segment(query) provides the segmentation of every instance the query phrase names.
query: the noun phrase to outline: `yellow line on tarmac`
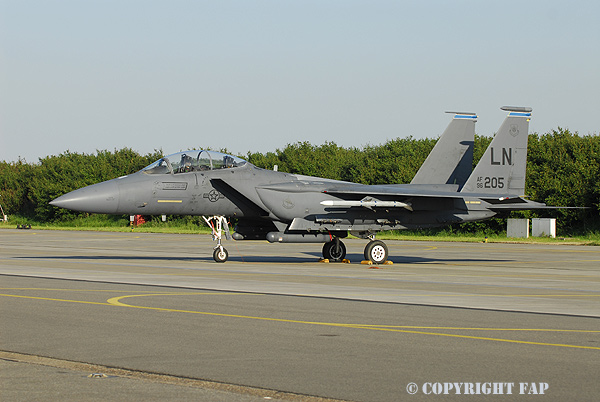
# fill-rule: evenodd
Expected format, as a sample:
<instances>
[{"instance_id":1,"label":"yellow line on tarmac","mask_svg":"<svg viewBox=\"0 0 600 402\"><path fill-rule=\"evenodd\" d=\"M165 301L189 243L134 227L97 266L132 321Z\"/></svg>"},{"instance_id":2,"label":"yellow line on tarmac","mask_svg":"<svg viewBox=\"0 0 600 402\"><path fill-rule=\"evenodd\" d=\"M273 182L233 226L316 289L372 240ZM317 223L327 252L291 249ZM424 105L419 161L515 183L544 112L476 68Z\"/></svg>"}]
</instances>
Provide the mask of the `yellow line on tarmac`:
<instances>
[{"instance_id":1,"label":"yellow line on tarmac","mask_svg":"<svg viewBox=\"0 0 600 402\"><path fill-rule=\"evenodd\" d=\"M420 331L381 326L373 326L357 324L334 323L310 321L252 316L233 314L219 313L174 309L156 307L138 306L123 304L120 300L127 298L150 296L181 295L192 295L193 293L159 293L155 294L129 295L111 298L104 302L97 302L51 298L18 295L0 294L0 296L40 300L87 304L108 306L123 307L159 311L173 312L211 316L248 319L275 322L291 323L313 325L372 330L380 331L449 337L466 339L485 340L490 341L531 345L560 347L581 349L600 350L600 347L585 346L526 341L506 339L431 332ZM219 292L212 292L208 293L195 293L196 294L210 295L225 294L248 295L244 293Z\"/></svg>"},{"instance_id":2,"label":"yellow line on tarmac","mask_svg":"<svg viewBox=\"0 0 600 402\"><path fill-rule=\"evenodd\" d=\"M129 291L123 290L97 289L73 289L51 288L32 288L10 287L0 287L0 290L30 290L53 291L80 292L103 292L122 293L126 293ZM209 292L171 292L157 293L154 291L147 290L148 293L153 292L152 295L201 295L224 294L241 294L245 295L252 294L262 294L260 293L230 292L217 291Z\"/></svg>"},{"instance_id":3,"label":"yellow line on tarmac","mask_svg":"<svg viewBox=\"0 0 600 402\"><path fill-rule=\"evenodd\" d=\"M250 319L275 322L296 323L301 324L327 326L372 330L381 331L431 335L469 339L486 340L491 341L512 343L573 348L584 349L600 350L600 347L583 346L563 344L557 344L538 342L493 338L441 333L417 331L411 330L392 328L387 328L383 326L373 326L357 324L333 323L274 318L221 313L206 312L143 306L137 306L120 303L122 299L135 297L152 296L144 293L144 295L132 295L115 297L108 300L108 303L125 307L145 309L161 311L175 312L225 317Z\"/></svg>"},{"instance_id":4,"label":"yellow line on tarmac","mask_svg":"<svg viewBox=\"0 0 600 402\"><path fill-rule=\"evenodd\" d=\"M381 328L392 328L415 329L424 329L447 330L463 330L486 331L509 331L532 332L563 332L586 333L600 333L600 330L581 330L559 329L550 329L528 328L498 328L468 327L442 327L430 326L432 327L424 326L400 326L388 325L366 324L356 324L354 326L368 328L368 327Z\"/></svg>"},{"instance_id":5,"label":"yellow line on tarmac","mask_svg":"<svg viewBox=\"0 0 600 402\"><path fill-rule=\"evenodd\" d=\"M54 301L74 303L89 304L99 305L114 306L120 305L120 304L111 303L110 300L116 299L114 298L110 299L106 302L97 302L77 300L63 299L32 296L18 295L4 294L0 294L0 296L17 298L21 298L39 300ZM229 292L193 292L187 293L179 292L177 293L169 293L151 294L151 296L176 295L220 295L224 294L229 295L249 295L245 293ZM107 290L97 290L100 292L103 292ZM131 307L124 304L121 306ZM148 296L146 295L136 295L139 296ZM121 296L124 297L132 297L130 296ZM57 290L63 290L62 288Z\"/></svg>"},{"instance_id":6,"label":"yellow line on tarmac","mask_svg":"<svg viewBox=\"0 0 600 402\"><path fill-rule=\"evenodd\" d=\"M467 339L486 340L491 341L512 343L545 346L550 346L571 348L584 349L600 350L600 347L594 347L574 345L562 344L555 344L549 343L528 341L493 338L473 336L453 334L435 333L431 332L413 331L392 329L380 328L368 328L360 326L352 326L355 328L360 328L373 329L382 331L401 332L418 334L431 335L435 335L449 337L453 337Z\"/></svg>"},{"instance_id":7,"label":"yellow line on tarmac","mask_svg":"<svg viewBox=\"0 0 600 402\"><path fill-rule=\"evenodd\" d=\"M150 294L130 295L120 296L111 298L106 301L110 304L127 307L138 307L136 306L131 306L126 304L120 303L120 299L132 297L157 296L185 295L262 295L259 293L252 293L230 292L172 292L168 293L158 293Z\"/></svg>"},{"instance_id":8,"label":"yellow line on tarmac","mask_svg":"<svg viewBox=\"0 0 600 402\"><path fill-rule=\"evenodd\" d=\"M105 289L72 289L50 288L32 288L10 287L0 287L0 290L30 290L53 291L76 292L108 292L117 293L119 292L124 293L128 291L111 290ZM147 291L150 292L152 291Z\"/></svg>"},{"instance_id":9,"label":"yellow line on tarmac","mask_svg":"<svg viewBox=\"0 0 600 402\"><path fill-rule=\"evenodd\" d=\"M109 306L112 304L105 302L94 302L88 301L72 300L64 299L50 298L30 296L19 295L1 294L0 295L0 296L18 298L32 299L36 300L57 301L62 302L79 303L84 304L105 305Z\"/></svg>"}]
</instances>

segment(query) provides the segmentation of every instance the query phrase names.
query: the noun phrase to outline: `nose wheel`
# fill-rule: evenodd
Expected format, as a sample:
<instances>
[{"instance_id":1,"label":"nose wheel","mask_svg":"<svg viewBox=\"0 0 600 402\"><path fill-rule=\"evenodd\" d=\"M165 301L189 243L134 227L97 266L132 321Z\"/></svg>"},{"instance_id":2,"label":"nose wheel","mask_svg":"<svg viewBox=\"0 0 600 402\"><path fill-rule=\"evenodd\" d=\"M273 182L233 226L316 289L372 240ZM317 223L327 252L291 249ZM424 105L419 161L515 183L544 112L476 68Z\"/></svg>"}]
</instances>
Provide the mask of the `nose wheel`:
<instances>
[{"instance_id":1,"label":"nose wheel","mask_svg":"<svg viewBox=\"0 0 600 402\"><path fill-rule=\"evenodd\" d=\"M223 263L227 261L228 257L228 252L225 248L221 246L217 246L214 250L213 255L213 259L218 263Z\"/></svg>"},{"instance_id":2,"label":"nose wheel","mask_svg":"<svg viewBox=\"0 0 600 402\"><path fill-rule=\"evenodd\" d=\"M364 252L364 256L366 261L371 261L375 264L382 264L386 262L388 257L388 251L387 247L385 243L379 240L371 240L366 246Z\"/></svg>"}]
</instances>

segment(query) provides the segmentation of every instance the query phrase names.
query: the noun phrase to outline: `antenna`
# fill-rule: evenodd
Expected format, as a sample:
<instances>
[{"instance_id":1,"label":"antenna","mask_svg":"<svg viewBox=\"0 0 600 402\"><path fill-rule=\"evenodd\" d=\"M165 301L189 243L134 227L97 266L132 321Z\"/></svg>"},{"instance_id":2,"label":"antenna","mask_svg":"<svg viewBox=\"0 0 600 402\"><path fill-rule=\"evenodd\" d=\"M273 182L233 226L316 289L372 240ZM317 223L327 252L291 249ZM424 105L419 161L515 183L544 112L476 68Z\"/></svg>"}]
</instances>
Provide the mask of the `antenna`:
<instances>
[{"instance_id":1,"label":"antenna","mask_svg":"<svg viewBox=\"0 0 600 402\"><path fill-rule=\"evenodd\" d=\"M502 109L501 110L512 112L519 112L528 113L532 112L532 108L530 107L520 107L508 106L504 106L500 108Z\"/></svg>"}]
</instances>

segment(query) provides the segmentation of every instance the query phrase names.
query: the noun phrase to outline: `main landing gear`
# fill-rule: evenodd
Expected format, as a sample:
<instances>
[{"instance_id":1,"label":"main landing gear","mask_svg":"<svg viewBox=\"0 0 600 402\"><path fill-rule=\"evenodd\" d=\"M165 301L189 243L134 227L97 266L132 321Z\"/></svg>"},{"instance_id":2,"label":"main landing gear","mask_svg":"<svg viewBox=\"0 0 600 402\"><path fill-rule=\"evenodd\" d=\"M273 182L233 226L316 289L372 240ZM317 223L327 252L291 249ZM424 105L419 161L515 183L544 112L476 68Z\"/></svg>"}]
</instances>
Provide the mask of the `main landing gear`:
<instances>
[{"instance_id":1,"label":"main landing gear","mask_svg":"<svg viewBox=\"0 0 600 402\"><path fill-rule=\"evenodd\" d=\"M383 241L377 240L371 240L366 246L364 250L364 256L366 261L371 261L375 264L382 264L386 262L388 257L388 250L386 245Z\"/></svg>"},{"instance_id":2,"label":"main landing gear","mask_svg":"<svg viewBox=\"0 0 600 402\"><path fill-rule=\"evenodd\" d=\"M364 250L364 256L365 260L370 261L375 264L383 264L387 261L388 255L388 250L387 246L383 241L377 240L376 241L373 236L369 238L371 240L366 246ZM342 241L338 237L334 237L332 241L325 243L322 250L323 258L333 262L340 262L346 257L346 247Z\"/></svg>"},{"instance_id":3,"label":"main landing gear","mask_svg":"<svg viewBox=\"0 0 600 402\"><path fill-rule=\"evenodd\" d=\"M225 217L216 215L217 216L203 217L208 226L212 229L212 238L218 242L213 251L213 259L219 263L223 263L227 261L229 256L227 251L222 244L223 231L227 240L231 240L228 223ZM385 243L379 240L375 240L374 235L369 235L370 242L366 246L364 250L364 259L375 264L383 264L387 261L388 255L388 249ZM330 241L324 244L322 252L324 258L332 262L342 262L346 256L346 245L336 236L332 236Z\"/></svg>"},{"instance_id":4,"label":"main landing gear","mask_svg":"<svg viewBox=\"0 0 600 402\"><path fill-rule=\"evenodd\" d=\"M346 247L342 241L338 237L334 237L332 241L325 243L322 251L324 259L326 259L332 262L341 262L345 258L346 254Z\"/></svg>"},{"instance_id":5,"label":"main landing gear","mask_svg":"<svg viewBox=\"0 0 600 402\"><path fill-rule=\"evenodd\" d=\"M228 257L228 253L226 249L222 246L222 240L223 228L225 232L225 236L229 241L231 238L226 218L223 216L212 216L207 218L203 216L203 218L208 225L212 230L212 238L217 241L217 245L214 249L213 254L213 259L219 263L223 263L227 261Z\"/></svg>"}]
</instances>

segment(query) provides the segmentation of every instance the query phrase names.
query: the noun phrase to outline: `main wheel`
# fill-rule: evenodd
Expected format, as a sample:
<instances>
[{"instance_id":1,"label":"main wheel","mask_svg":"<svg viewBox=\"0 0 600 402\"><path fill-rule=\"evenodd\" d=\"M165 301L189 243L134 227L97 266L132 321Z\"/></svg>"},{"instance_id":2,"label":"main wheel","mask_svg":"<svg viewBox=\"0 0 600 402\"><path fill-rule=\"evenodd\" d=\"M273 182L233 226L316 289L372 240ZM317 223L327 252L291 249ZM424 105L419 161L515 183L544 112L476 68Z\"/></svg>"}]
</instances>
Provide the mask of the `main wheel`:
<instances>
[{"instance_id":1,"label":"main wheel","mask_svg":"<svg viewBox=\"0 0 600 402\"><path fill-rule=\"evenodd\" d=\"M335 240L324 244L322 252L323 252L323 257L333 262L339 262L343 260L346 255L346 247L343 242L338 240Z\"/></svg>"},{"instance_id":2,"label":"main wheel","mask_svg":"<svg viewBox=\"0 0 600 402\"><path fill-rule=\"evenodd\" d=\"M228 257L228 253L226 249L222 247L219 247L214 250L213 255L213 259L218 263L223 263L227 261Z\"/></svg>"},{"instance_id":3,"label":"main wheel","mask_svg":"<svg viewBox=\"0 0 600 402\"><path fill-rule=\"evenodd\" d=\"M368 243L365 248L364 253L365 260L369 260L376 264L380 264L384 263L387 259L388 255L388 251L387 247L385 243L379 240L375 240Z\"/></svg>"}]
</instances>

